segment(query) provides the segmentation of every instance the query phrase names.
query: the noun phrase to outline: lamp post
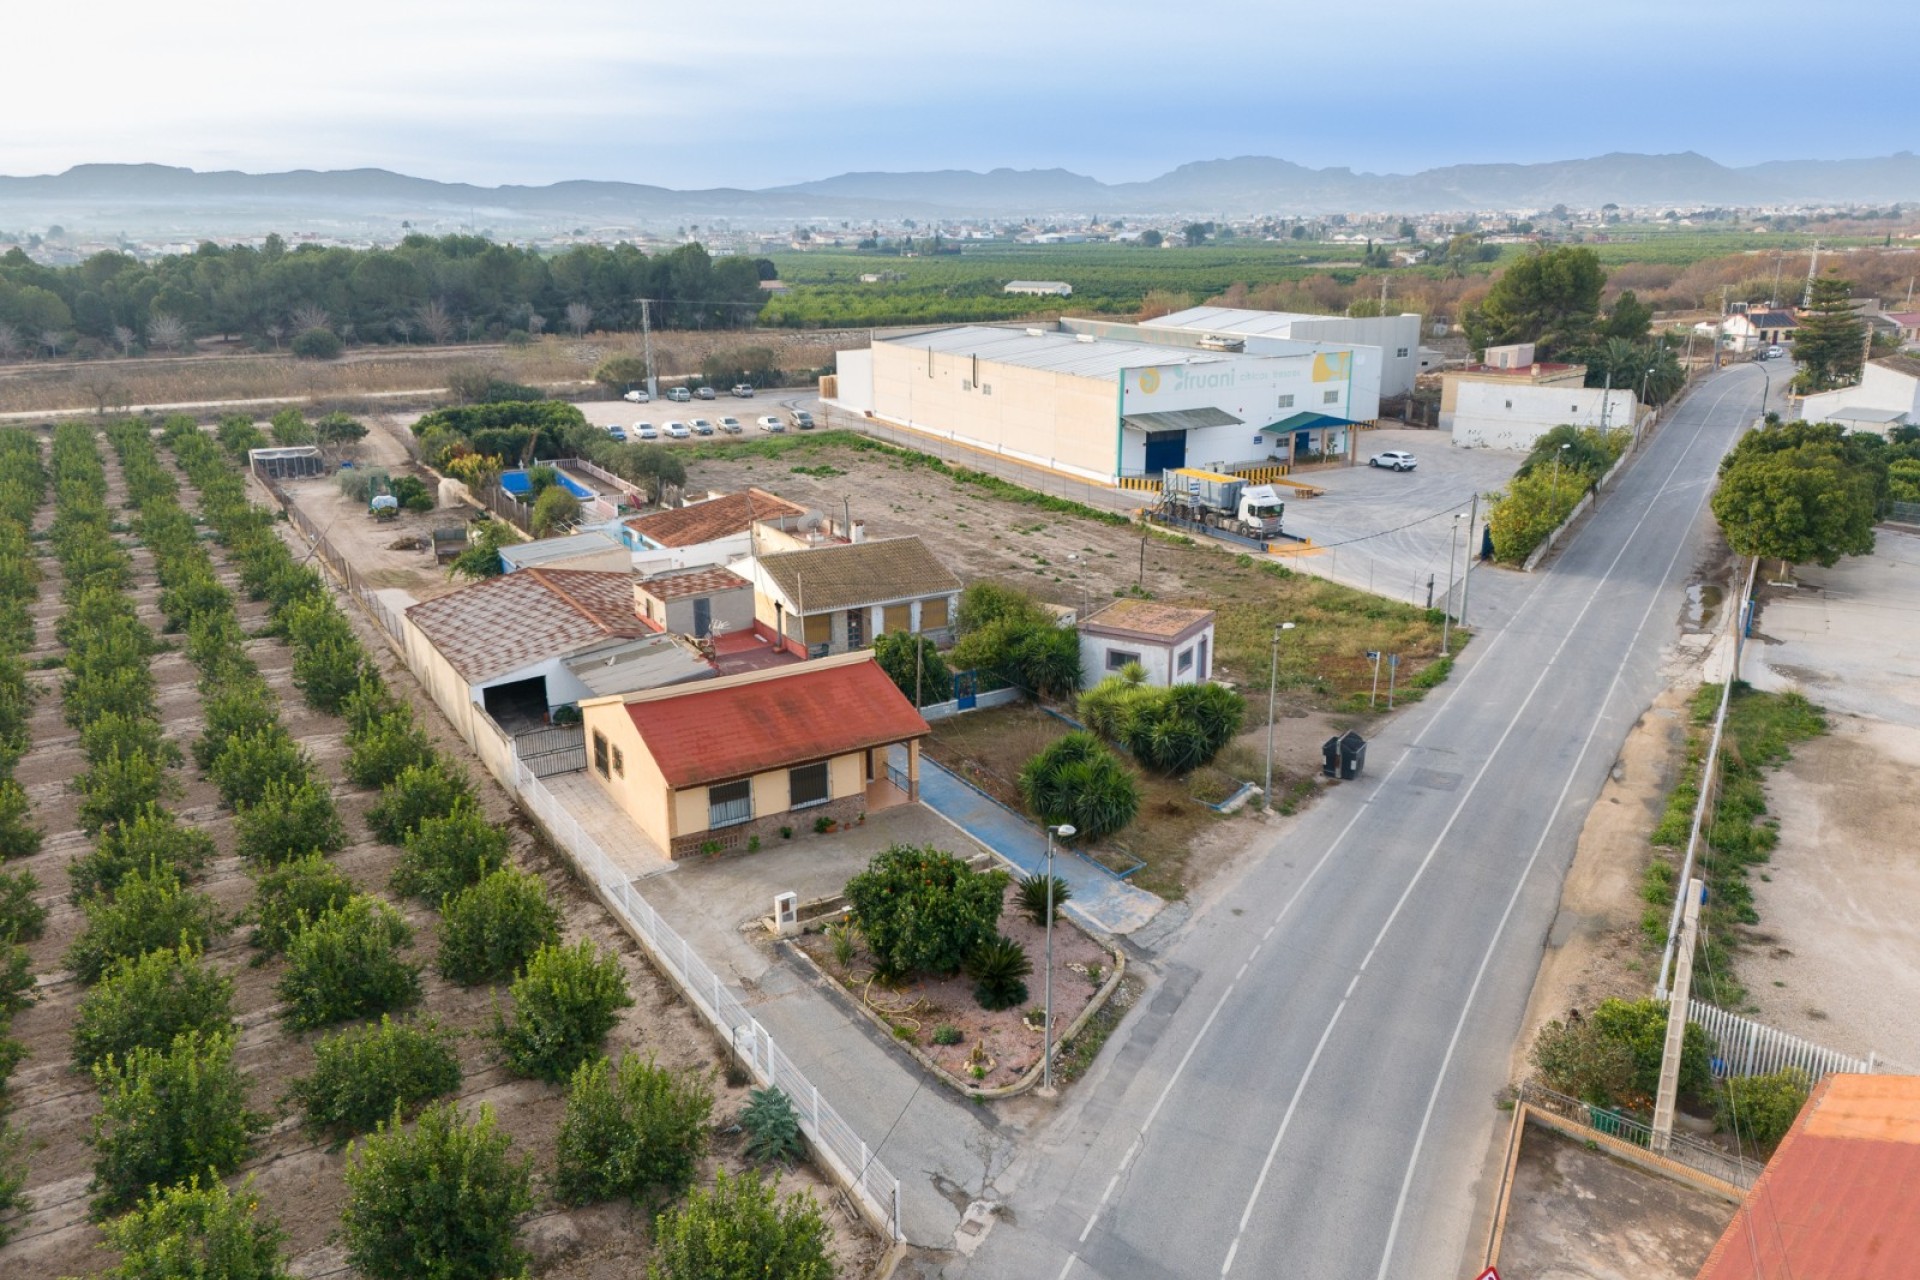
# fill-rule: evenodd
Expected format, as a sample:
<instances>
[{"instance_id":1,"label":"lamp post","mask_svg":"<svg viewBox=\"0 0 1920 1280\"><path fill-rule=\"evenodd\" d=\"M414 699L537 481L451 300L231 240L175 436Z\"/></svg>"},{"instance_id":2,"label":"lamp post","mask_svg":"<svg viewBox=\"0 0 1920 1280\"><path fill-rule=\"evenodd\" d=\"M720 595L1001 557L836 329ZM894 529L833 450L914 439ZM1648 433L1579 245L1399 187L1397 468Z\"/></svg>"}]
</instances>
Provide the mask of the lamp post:
<instances>
[{"instance_id":1,"label":"lamp post","mask_svg":"<svg viewBox=\"0 0 1920 1280\"><path fill-rule=\"evenodd\" d=\"M1451 596L1454 583L1454 560L1457 547L1460 523L1465 513L1456 512L1450 522L1449 573L1446 593L1443 598L1443 632L1441 657L1450 656L1450 628L1452 607Z\"/></svg>"},{"instance_id":2,"label":"lamp post","mask_svg":"<svg viewBox=\"0 0 1920 1280\"><path fill-rule=\"evenodd\" d=\"M1270 694L1267 733L1264 802L1271 809L1274 731L1277 689L1277 659L1278 647L1282 633L1295 627L1295 623L1290 621L1277 624L1272 635L1270 665Z\"/></svg>"},{"instance_id":3,"label":"lamp post","mask_svg":"<svg viewBox=\"0 0 1920 1280\"><path fill-rule=\"evenodd\" d=\"M1042 1096L1052 1096L1051 1069L1053 1042L1052 990L1053 984L1053 953L1052 942L1054 905L1054 889L1053 862L1055 838L1068 839L1077 834L1077 829L1071 824L1049 825L1045 869L1047 884L1046 902L1044 1032Z\"/></svg>"},{"instance_id":4,"label":"lamp post","mask_svg":"<svg viewBox=\"0 0 1920 1280\"><path fill-rule=\"evenodd\" d=\"M1770 396L1770 373L1763 363L1757 365L1763 377L1763 397L1761 407L1761 416L1763 423L1766 417L1768 400Z\"/></svg>"},{"instance_id":5,"label":"lamp post","mask_svg":"<svg viewBox=\"0 0 1920 1280\"><path fill-rule=\"evenodd\" d=\"M1558 477L1560 473L1561 458L1571 446L1571 442L1560 444L1559 450L1554 457L1553 490L1557 497Z\"/></svg>"}]
</instances>

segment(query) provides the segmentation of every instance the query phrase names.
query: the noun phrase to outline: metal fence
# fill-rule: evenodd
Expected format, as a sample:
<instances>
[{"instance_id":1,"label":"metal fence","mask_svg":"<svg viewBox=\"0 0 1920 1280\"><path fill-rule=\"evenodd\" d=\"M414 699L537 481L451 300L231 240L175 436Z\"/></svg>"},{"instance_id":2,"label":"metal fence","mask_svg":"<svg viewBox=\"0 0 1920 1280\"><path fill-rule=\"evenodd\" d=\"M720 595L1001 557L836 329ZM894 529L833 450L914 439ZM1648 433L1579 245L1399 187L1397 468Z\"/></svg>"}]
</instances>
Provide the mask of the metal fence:
<instances>
[{"instance_id":1,"label":"metal fence","mask_svg":"<svg viewBox=\"0 0 1920 1280\"><path fill-rule=\"evenodd\" d=\"M1713 1070L1716 1077L1765 1075L1791 1067L1802 1069L1813 1082L1833 1072L1872 1073L1875 1064L1872 1056L1862 1059L1841 1053L1697 999L1689 999L1688 1022L1700 1025L1715 1042Z\"/></svg>"},{"instance_id":2,"label":"metal fence","mask_svg":"<svg viewBox=\"0 0 1920 1280\"><path fill-rule=\"evenodd\" d=\"M585 727L577 725L553 726L513 734L514 754L536 777L543 778L586 769Z\"/></svg>"},{"instance_id":3,"label":"metal fence","mask_svg":"<svg viewBox=\"0 0 1920 1280\"><path fill-rule=\"evenodd\" d=\"M1892 522L1913 525L1920 525L1920 503L1894 501L1888 503L1886 519Z\"/></svg>"},{"instance_id":4,"label":"metal fence","mask_svg":"<svg viewBox=\"0 0 1920 1280\"><path fill-rule=\"evenodd\" d=\"M1642 1150L1647 1162L1670 1162L1739 1188L1751 1188L1764 1163L1747 1159L1741 1155L1681 1133L1670 1134L1664 1151L1654 1149L1652 1126L1618 1110L1593 1106L1530 1081L1520 1085L1517 1101L1544 1115L1554 1116L1590 1132Z\"/></svg>"},{"instance_id":5,"label":"metal fence","mask_svg":"<svg viewBox=\"0 0 1920 1280\"><path fill-rule=\"evenodd\" d=\"M791 1099L816 1158L850 1196L857 1209L877 1229L896 1242L902 1240L899 1181L837 1111L717 975L661 917L516 751L509 776L501 779L515 799L538 820L563 851L579 867L622 924L642 944L657 967L680 987L694 1006L727 1041L759 1084L777 1086ZM298 509L281 500L290 520L378 626L404 660L412 661L403 619L368 587L344 557Z\"/></svg>"}]
</instances>

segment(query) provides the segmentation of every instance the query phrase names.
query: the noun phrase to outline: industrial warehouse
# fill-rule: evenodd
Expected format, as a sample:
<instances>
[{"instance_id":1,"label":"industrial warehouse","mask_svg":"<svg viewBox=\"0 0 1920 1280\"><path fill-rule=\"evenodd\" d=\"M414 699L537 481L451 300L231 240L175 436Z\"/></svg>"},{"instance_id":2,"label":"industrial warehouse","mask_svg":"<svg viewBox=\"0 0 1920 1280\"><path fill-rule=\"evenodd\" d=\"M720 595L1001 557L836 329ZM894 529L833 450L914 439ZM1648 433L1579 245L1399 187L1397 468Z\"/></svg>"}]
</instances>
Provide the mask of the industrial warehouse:
<instances>
[{"instance_id":1,"label":"industrial warehouse","mask_svg":"<svg viewBox=\"0 0 1920 1280\"><path fill-rule=\"evenodd\" d=\"M1351 445L1351 427L1377 417L1381 395L1382 349L1374 345L1234 334L1180 325L1149 326L1065 318L1047 326L1017 328L965 325L876 338L866 350L840 351L824 398L846 410L981 450L1106 484L1154 481L1166 470L1192 466L1221 470L1343 457Z\"/></svg>"}]
</instances>

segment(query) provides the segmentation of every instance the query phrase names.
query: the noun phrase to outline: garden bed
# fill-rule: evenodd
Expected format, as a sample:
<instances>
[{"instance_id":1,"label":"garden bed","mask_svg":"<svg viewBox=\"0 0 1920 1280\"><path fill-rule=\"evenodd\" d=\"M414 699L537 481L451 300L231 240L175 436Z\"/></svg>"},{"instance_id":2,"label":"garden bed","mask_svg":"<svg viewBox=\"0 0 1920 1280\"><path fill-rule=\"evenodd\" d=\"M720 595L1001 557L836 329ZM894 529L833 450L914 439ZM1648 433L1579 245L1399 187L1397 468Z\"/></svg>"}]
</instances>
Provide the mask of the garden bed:
<instances>
[{"instance_id":1,"label":"garden bed","mask_svg":"<svg viewBox=\"0 0 1920 1280\"><path fill-rule=\"evenodd\" d=\"M1005 1093L1029 1085L1043 1053L1045 930L1020 910L1016 885L1009 884L999 927L1002 934L1019 944L1033 962L1034 971L1027 979L1028 999L1002 1011L985 1010L974 996L973 982L961 973L946 977L925 975L889 985L876 978L871 959L855 931L845 935L852 945L844 963L836 945L837 931L804 933L795 941L803 953L854 1002L954 1085L970 1092ZM1053 929L1053 1002L1056 1049L1090 1010L1108 995L1124 964L1118 954L1062 916Z\"/></svg>"}]
</instances>

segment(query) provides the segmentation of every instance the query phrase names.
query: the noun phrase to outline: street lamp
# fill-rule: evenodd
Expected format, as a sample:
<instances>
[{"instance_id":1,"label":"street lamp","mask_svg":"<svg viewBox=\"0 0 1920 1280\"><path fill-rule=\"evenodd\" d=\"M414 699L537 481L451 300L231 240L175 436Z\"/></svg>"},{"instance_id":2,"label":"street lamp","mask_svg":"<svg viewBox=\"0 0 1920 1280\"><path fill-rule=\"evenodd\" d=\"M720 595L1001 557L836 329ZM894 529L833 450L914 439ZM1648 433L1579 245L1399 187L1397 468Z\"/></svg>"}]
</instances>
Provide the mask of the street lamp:
<instances>
[{"instance_id":1,"label":"street lamp","mask_svg":"<svg viewBox=\"0 0 1920 1280\"><path fill-rule=\"evenodd\" d=\"M1558 451L1554 457L1553 490L1557 497L1558 478L1560 471L1561 459L1565 452L1571 448L1571 442L1561 443Z\"/></svg>"},{"instance_id":2,"label":"street lamp","mask_svg":"<svg viewBox=\"0 0 1920 1280\"><path fill-rule=\"evenodd\" d=\"M1761 407L1761 420L1765 421L1767 410L1767 403L1770 396L1770 374L1765 364L1756 364L1763 377L1763 397Z\"/></svg>"},{"instance_id":3,"label":"street lamp","mask_svg":"<svg viewBox=\"0 0 1920 1280\"><path fill-rule=\"evenodd\" d=\"M1456 512L1450 524L1449 571L1447 590L1443 600L1443 634L1441 656L1446 658L1451 653L1449 648L1451 613L1452 609L1451 596L1454 583L1454 561L1461 521L1466 514ZM1556 467L1559 460L1556 455Z\"/></svg>"},{"instance_id":4,"label":"street lamp","mask_svg":"<svg viewBox=\"0 0 1920 1280\"><path fill-rule=\"evenodd\" d=\"M1054 889L1053 862L1055 838L1069 839L1078 833L1073 824L1048 825L1045 870L1047 886L1046 897L1045 972L1043 1075L1042 1096L1052 1096L1051 1067L1053 1052L1053 1015L1052 1011L1053 957L1052 941L1054 906Z\"/></svg>"},{"instance_id":5,"label":"street lamp","mask_svg":"<svg viewBox=\"0 0 1920 1280\"><path fill-rule=\"evenodd\" d=\"M1274 731L1277 688L1277 660L1278 646L1283 632L1293 629L1296 623L1289 621L1276 625L1272 637L1270 665L1270 691L1267 733L1264 802L1271 809Z\"/></svg>"}]
</instances>

